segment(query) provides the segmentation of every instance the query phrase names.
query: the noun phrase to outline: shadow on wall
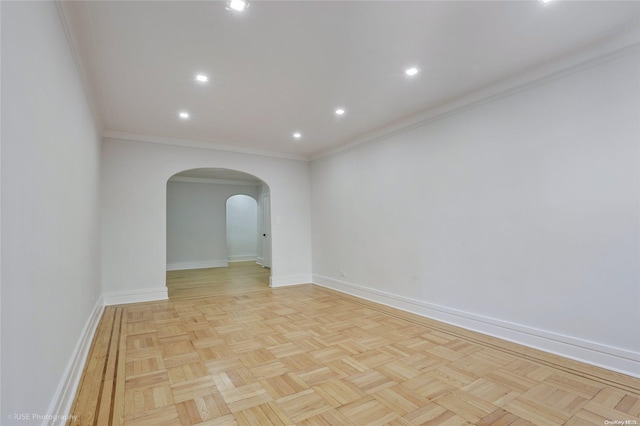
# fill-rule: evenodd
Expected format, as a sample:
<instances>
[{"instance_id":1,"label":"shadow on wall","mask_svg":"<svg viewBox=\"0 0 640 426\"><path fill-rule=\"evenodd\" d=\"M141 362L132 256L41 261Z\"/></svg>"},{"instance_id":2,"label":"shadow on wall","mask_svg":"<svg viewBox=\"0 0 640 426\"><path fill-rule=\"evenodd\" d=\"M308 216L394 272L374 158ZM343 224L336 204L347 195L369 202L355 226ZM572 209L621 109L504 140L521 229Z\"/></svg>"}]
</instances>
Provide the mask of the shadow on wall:
<instances>
[{"instance_id":1,"label":"shadow on wall","mask_svg":"<svg viewBox=\"0 0 640 426\"><path fill-rule=\"evenodd\" d=\"M187 170L174 175L167 181L167 221L166 225L167 237L167 270L176 270L223 267L234 261L254 261L266 267L271 267L271 239L269 187L265 182L252 175L238 171L225 169L202 168Z\"/></svg>"}]
</instances>

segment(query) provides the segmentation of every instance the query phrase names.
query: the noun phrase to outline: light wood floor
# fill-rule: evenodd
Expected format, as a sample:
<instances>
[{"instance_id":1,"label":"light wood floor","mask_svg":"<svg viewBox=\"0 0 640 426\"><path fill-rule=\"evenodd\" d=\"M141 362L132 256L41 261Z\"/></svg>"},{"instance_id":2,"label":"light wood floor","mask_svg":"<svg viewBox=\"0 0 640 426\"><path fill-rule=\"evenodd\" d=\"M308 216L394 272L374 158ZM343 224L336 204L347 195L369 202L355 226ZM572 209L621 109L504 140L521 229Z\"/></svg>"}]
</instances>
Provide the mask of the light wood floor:
<instances>
[{"instance_id":1,"label":"light wood floor","mask_svg":"<svg viewBox=\"0 0 640 426\"><path fill-rule=\"evenodd\" d=\"M167 271L167 278L168 296L172 299L234 294L241 292L265 291L269 289L270 269L261 267L254 262L235 262L224 268L214 268L187 270Z\"/></svg>"},{"instance_id":2,"label":"light wood floor","mask_svg":"<svg viewBox=\"0 0 640 426\"><path fill-rule=\"evenodd\" d=\"M232 276L236 270L170 273L170 286L189 288L180 299L107 307L101 321L71 414L78 417L69 424L86 425L385 425L492 425L595 425L640 423L640 380L498 340L311 285L270 289L261 277L248 286L246 278L234 277L240 285L220 284L207 296L204 283L218 273ZM255 267L256 276L267 273Z\"/></svg>"}]
</instances>

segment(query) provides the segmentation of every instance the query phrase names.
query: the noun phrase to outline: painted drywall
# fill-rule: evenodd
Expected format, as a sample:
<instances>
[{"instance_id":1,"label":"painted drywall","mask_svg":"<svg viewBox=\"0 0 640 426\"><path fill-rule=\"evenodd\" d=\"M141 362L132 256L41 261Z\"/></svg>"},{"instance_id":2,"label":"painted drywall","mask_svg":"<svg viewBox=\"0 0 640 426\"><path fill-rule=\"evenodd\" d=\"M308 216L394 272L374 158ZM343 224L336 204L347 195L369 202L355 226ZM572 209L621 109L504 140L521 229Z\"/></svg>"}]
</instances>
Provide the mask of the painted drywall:
<instances>
[{"instance_id":1,"label":"painted drywall","mask_svg":"<svg viewBox=\"0 0 640 426\"><path fill-rule=\"evenodd\" d=\"M197 168L220 168L236 170L254 175L269 186L271 198L272 234L272 286L311 282L310 192L308 162L247 154L117 139L105 139L102 145L102 260L103 282L106 301L125 300L130 301L155 299L166 296L166 210L167 182L170 177L181 171Z\"/></svg>"},{"instance_id":2,"label":"painted drywall","mask_svg":"<svg viewBox=\"0 0 640 426\"><path fill-rule=\"evenodd\" d=\"M254 260L256 256L255 246L257 237L255 203L258 193L258 186L186 182L170 180L167 184L167 270L186 269L227 266L230 247L237 251L245 246L238 246L238 241L234 238L227 242L227 200L234 195L243 194L254 200L252 237L254 249L250 252L236 254L252 254ZM240 233L237 237L244 239L244 234ZM236 220L234 229L238 230Z\"/></svg>"},{"instance_id":3,"label":"painted drywall","mask_svg":"<svg viewBox=\"0 0 640 426\"><path fill-rule=\"evenodd\" d=\"M73 375L70 369L90 319L101 306L100 288L99 154L100 140L54 2L2 2L2 195L2 354L2 418L1 424L42 424L44 420L33 415L66 414L65 407L55 407L56 398L74 386L64 382Z\"/></svg>"},{"instance_id":4,"label":"painted drywall","mask_svg":"<svg viewBox=\"0 0 640 426\"><path fill-rule=\"evenodd\" d=\"M371 143L311 162L314 282L452 322L640 376L640 285L639 262L640 57L637 45L518 91L459 110Z\"/></svg>"},{"instance_id":5,"label":"painted drywall","mask_svg":"<svg viewBox=\"0 0 640 426\"><path fill-rule=\"evenodd\" d=\"M262 241L258 237L258 231L257 227L258 221L256 197L239 194L231 197L227 200L226 207L227 249L227 257L230 262L256 260L257 256L257 244Z\"/></svg>"}]
</instances>

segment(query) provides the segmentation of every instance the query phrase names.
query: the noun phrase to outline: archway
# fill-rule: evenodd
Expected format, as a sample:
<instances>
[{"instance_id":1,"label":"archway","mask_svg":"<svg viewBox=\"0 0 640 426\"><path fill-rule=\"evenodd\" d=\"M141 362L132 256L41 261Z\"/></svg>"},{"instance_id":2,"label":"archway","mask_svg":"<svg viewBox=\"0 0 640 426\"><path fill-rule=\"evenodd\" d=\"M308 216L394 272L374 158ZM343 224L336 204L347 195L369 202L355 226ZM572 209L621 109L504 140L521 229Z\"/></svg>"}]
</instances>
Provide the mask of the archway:
<instances>
[{"instance_id":1,"label":"archway","mask_svg":"<svg viewBox=\"0 0 640 426\"><path fill-rule=\"evenodd\" d=\"M216 276L223 274L222 269L212 270L214 268L232 268L235 262L241 260L264 266L263 258L271 259L271 246L263 244L266 235L270 235L270 221L265 224L262 219L263 215L269 216L269 206L264 206L262 200L269 196L269 187L265 182L254 176L243 172L226 169L201 168L183 171L172 176L167 182L166 248L167 282L170 298L172 294L170 280L176 277L200 276L199 281L224 281L224 278L202 278L203 270L209 270ZM248 204L246 200L251 200L254 204L253 210L254 226L249 227L253 235L253 249L243 253L247 246L247 240L251 239L246 229L238 235L230 235L228 224L229 200L242 200L231 209L242 216L243 212L237 208ZM270 270L266 269L259 274L267 276L264 285L268 285ZM237 277L238 267L230 276ZM240 244L236 237L244 240ZM199 283L204 287L206 283Z\"/></svg>"},{"instance_id":2,"label":"archway","mask_svg":"<svg viewBox=\"0 0 640 426\"><path fill-rule=\"evenodd\" d=\"M228 262L257 261L258 245L261 242L258 232L258 216L257 203L256 199L250 196L242 194L237 194L229 197L226 202L226 224L227 258Z\"/></svg>"}]
</instances>

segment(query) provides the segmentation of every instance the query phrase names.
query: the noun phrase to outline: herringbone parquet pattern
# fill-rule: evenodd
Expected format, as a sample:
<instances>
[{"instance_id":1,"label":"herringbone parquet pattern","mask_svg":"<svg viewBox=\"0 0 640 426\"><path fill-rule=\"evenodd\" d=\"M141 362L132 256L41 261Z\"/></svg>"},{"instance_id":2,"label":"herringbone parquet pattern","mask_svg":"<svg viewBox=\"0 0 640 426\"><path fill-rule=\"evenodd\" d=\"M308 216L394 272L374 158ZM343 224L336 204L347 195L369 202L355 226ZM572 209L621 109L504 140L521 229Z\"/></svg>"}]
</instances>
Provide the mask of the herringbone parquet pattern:
<instances>
[{"instance_id":1,"label":"herringbone parquet pattern","mask_svg":"<svg viewBox=\"0 0 640 426\"><path fill-rule=\"evenodd\" d=\"M106 309L74 408L75 424L178 425L469 425L604 425L606 421L640 422L640 380L555 357L406 314L310 285L285 288L254 288L250 292L111 307Z\"/></svg>"}]
</instances>

